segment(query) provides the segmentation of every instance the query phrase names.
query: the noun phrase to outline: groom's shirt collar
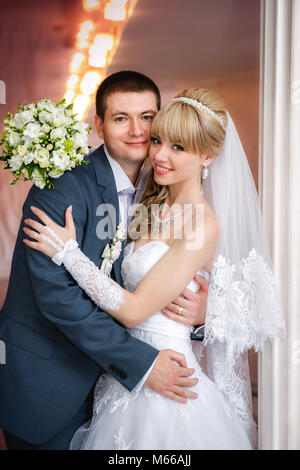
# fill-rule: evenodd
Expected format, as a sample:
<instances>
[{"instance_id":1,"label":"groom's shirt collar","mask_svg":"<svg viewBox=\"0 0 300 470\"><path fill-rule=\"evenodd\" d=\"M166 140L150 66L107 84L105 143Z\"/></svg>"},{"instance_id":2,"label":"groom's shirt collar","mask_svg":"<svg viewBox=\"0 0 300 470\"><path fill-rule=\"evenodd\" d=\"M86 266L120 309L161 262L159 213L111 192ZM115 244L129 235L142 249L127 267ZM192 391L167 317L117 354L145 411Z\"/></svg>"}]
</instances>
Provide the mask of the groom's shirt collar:
<instances>
[{"instance_id":1,"label":"groom's shirt collar","mask_svg":"<svg viewBox=\"0 0 300 470\"><path fill-rule=\"evenodd\" d=\"M130 193L134 193L136 189L118 162L112 158L109 154L107 149L105 145L104 146L104 151L109 162L114 175L117 191L119 194L122 190L123 191Z\"/></svg>"}]
</instances>

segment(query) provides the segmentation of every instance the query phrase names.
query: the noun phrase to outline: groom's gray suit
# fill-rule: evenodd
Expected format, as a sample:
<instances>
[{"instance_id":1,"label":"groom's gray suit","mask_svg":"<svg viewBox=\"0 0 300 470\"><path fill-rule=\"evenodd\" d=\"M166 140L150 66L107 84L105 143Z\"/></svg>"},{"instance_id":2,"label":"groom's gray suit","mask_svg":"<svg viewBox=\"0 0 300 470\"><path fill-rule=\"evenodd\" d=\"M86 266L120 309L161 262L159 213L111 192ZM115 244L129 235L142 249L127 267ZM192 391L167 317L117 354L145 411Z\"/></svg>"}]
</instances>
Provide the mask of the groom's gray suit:
<instances>
[{"instance_id":1,"label":"groom's gray suit","mask_svg":"<svg viewBox=\"0 0 300 470\"><path fill-rule=\"evenodd\" d=\"M32 444L34 448L67 448L71 438L76 429L91 416L89 405L93 387L99 375L106 371L113 376L128 390L132 390L147 371L158 354L157 350L133 337L107 314L99 309L85 294L63 267L59 267L43 254L29 248L22 242L24 219L34 217L29 207L33 205L43 210L60 225L65 225L64 214L67 206L72 205L78 243L84 253L99 267L102 261L101 255L109 239L99 239L96 234L96 226L102 218L96 215L97 207L102 204L111 204L116 208L117 224L119 220L118 196L112 170L101 146L86 158L91 161L55 180L55 190L32 187L23 207L23 215L14 252L7 296L1 312L0 338L6 343L6 365L0 365L0 426L8 433ZM114 264L112 277L121 284L120 270L122 254Z\"/></svg>"}]
</instances>

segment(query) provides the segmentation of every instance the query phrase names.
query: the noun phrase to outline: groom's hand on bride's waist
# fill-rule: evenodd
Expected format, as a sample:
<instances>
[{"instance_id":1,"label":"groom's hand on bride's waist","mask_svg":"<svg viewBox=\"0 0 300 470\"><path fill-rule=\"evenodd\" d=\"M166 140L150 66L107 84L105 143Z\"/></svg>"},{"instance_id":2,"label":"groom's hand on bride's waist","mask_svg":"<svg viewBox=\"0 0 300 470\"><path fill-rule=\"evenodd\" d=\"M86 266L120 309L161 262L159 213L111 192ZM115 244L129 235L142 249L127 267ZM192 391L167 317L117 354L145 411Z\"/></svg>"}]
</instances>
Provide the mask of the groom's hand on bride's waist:
<instances>
[{"instance_id":1,"label":"groom's hand on bride's waist","mask_svg":"<svg viewBox=\"0 0 300 470\"><path fill-rule=\"evenodd\" d=\"M205 324L206 312L206 307L209 284L203 276L195 275L194 280L198 283L200 288L196 293L187 288L185 288L181 295L175 299L175 300L162 310L162 313L169 318L178 322L181 323L192 326L199 326Z\"/></svg>"},{"instance_id":2,"label":"groom's hand on bride's waist","mask_svg":"<svg viewBox=\"0 0 300 470\"><path fill-rule=\"evenodd\" d=\"M169 349L160 351L157 357L154 365L145 383L146 386L158 393L179 403L186 403L188 398L195 399L198 395L194 392L190 391L185 387L192 387L198 383L199 378L191 378L195 371L193 368L187 368L187 366L184 355Z\"/></svg>"}]
</instances>

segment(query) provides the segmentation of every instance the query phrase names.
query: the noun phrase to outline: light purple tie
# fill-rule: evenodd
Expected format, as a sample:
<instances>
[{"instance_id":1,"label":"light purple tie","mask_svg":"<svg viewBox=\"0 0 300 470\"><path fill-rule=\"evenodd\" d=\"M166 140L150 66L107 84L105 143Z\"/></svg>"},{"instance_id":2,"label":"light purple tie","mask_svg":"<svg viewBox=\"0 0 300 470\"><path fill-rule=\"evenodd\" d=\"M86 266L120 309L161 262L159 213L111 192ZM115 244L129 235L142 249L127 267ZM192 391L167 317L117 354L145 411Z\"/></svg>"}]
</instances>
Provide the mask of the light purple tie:
<instances>
[{"instance_id":1,"label":"light purple tie","mask_svg":"<svg viewBox=\"0 0 300 470\"><path fill-rule=\"evenodd\" d=\"M134 191L130 189L124 189L126 190L119 191L118 194L119 197L123 206L124 214L127 214L126 224L127 222L126 231L132 217L131 215L128 215L130 207L132 206L134 199L135 195L135 191Z\"/></svg>"}]
</instances>

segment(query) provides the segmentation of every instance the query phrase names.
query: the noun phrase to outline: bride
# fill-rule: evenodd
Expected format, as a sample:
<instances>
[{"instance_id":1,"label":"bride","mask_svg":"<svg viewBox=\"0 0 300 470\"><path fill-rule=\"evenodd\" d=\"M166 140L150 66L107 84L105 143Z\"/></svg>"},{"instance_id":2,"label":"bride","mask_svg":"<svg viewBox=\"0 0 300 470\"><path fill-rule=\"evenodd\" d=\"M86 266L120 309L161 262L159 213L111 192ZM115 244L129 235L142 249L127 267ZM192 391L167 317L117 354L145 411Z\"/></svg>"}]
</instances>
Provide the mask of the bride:
<instances>
[{"instance_id":1,"label":"bride","mask_svg":"<svg viewBox=\"0 0 300 470\"><path fill-rule=\"evenodd\" d=\"M25 234L38 241L23 240L25 244L51 257L53 261L64 266L95 303L130 330L131 334L159 349L173 349L184 354L188 365L194 368L198 383L194 388L199 397L184 404L174 402L144 387L131 394L110 375L100 377L95 389L93 418L76 432L71 443L71 449L252 449L256 447L256 425L253 419L247 353L248 348L262 349L264 341L283 335L285 327L276 292L256 190L246 157L231 117L218 97L205 89L191 89L183 92L158 113L154 119L151 132L152 136L149 158L153 169L139 207L134 215L130 228L122 266L123 288L97 268L81 251L76 241L76 234L70 207L66 211L66 227L60 227L38 208L31 209L44 225L30 219L26 220ZM210 281L204 340L207 359L207 374L203 371L198 362L201 352L194 350L190 340L190 327L173 321L160 313L161 309L179 295L186 286L196 292L197 288L192 279L198 271Z\"/></svg>"}]
</instances>

